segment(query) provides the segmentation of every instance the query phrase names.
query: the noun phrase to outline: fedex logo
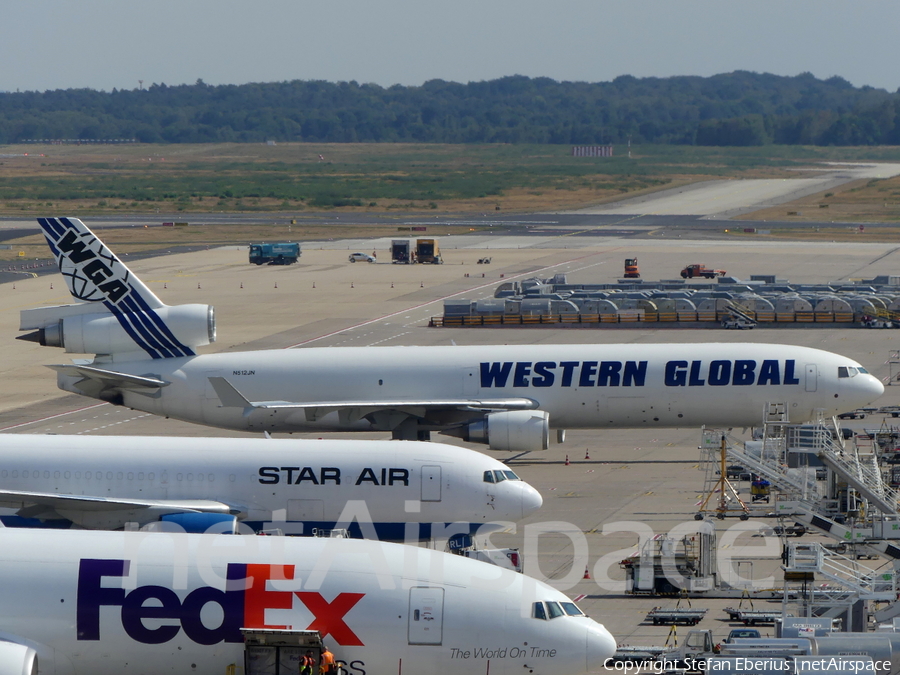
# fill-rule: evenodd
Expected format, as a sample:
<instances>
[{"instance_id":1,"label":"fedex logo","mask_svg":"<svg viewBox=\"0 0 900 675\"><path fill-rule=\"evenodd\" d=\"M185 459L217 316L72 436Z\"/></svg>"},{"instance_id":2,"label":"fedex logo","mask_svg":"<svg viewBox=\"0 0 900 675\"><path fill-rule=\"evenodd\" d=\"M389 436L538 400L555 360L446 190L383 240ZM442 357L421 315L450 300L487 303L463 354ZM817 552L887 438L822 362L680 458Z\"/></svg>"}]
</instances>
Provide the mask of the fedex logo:
<instances>
[{"instance_id":1,"label":"fedex logo","mask_svg":"<svg viewBox=\"0 0 900 675\"><path fill-rule=\"evenodd\" d=\"M294 579L294 565L244 564L227 564L225 589L198 586L181 599L171 588L153 585L140 586L127 593L125 589L103 585L106 577L125 577L129 575L130 561L114 559L82 559L80 563L77 590L76 628L78 641L95 641L100 639L101 607L119 607L122 626L129 637L144 644L160 644L170 641L182 630L189 639L198 644L209 645L225 642L239 643L243 641L240 628L285 629L289 626L266 624L265 615L267 609L292 609L295 595L315 618L304 630L316 630L324 637L329 634L341 646L360 646L364 644L343 619L363 597L365 593L340 593L330 602L317 592L267 590L267 582ZM201 618L201 612L208 603L218 605L218 625L208 626Z\"/></svg>"}]
</instances>

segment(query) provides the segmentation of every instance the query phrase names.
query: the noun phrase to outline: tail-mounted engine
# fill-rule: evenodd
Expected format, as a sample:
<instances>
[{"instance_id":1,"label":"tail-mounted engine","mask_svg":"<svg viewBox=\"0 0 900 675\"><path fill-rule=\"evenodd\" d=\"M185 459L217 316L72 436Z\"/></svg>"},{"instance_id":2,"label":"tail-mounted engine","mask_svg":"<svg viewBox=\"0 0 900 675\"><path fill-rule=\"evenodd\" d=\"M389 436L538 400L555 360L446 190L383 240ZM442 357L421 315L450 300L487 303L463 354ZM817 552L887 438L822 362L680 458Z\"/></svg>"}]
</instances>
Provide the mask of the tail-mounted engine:
<instances>
[{"instance_id":1,"label":"tail-mounted engine","mask_svg":"<svg viewBox=\"0 0 900 675\"><path fill-rule=\"evenodd\" d=\"M194 304L161 307L130 312L109 312L94 303L79 304L23 310L20 315L20 330L33 330L34 332L17 338L37 342L44 346L63 347L67 353L94 354L110 354L144 352L153 358L163 358L194 355L193 348L203 346L215 341L216 331L214 308L208 305Z\"/></svg>"}]
</instances>

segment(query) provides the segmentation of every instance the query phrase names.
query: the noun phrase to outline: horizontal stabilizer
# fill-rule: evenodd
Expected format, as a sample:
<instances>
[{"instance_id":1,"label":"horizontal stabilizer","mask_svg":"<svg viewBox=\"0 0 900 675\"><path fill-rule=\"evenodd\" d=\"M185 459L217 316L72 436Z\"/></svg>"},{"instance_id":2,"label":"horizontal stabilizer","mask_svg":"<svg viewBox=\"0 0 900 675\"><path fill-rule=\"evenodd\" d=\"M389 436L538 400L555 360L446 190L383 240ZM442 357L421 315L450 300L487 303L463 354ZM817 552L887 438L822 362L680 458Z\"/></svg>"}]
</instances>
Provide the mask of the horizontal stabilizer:
<instances>
[{"instance_id":1,"label":"horizontal stabilizer","mask_svg":"<svg viewBox=\"0 0 900 675\"><path fill-rule=\"evenodd\" d=\"M334 401L314 401L301 403L285 401L263 401L251 402L226 379L222 377L209 377L210 382L224 407L258 408L263 409L334 409L361 408L377 410L413 408L442 409L456 409L474 411L509 410L531 410L538 408L538 403L531 398L517 397L490 399L381 399Z\"/></svg>"},{"instance_id":2,"label":"horizontal stabilizer","mask_svg":"<svg viewBox=\"0 0 900 675\"><path fill-rule=\"evenodd\" d=\"M115 371L106 370L92 366L68 364L50 365L48 367L60 373L73 377L82 377L102 383L105 387L110 388L137 390L156 389L167 386L169 383L154 377L132 375Z\"/></svg>"}]
</instances>

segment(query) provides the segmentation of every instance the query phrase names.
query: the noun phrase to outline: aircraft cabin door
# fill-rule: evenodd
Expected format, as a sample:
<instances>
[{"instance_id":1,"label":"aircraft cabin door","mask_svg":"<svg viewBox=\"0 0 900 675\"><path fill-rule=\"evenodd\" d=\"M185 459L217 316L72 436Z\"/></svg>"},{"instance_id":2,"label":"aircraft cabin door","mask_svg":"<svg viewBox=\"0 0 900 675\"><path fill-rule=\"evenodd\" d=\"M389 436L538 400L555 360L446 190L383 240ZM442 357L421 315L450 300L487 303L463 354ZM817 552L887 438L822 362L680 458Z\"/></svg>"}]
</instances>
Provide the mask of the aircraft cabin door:
<instances>
[{"instance_id":1,"label":"aircraft cabin door","mask_svg":"<svg viewBox=\"0 0 900 675\"><path fill-rule=\"evenodd\" d=\"M444 589L440 588L420 587L410 587L408 641L410 645L442 645L443 597Z\"/></svg>"},{"instance_id":2,"label":"aircraft cabin door","mask_svg":"<svg viewBox=\"0 0 900 675\"><path fill-rule=\"evenodd\" d=\"M477 370L474 368L467 368L463 370L462 376L463 378L462 387L464 396L473 396L478 394L480 383L478 377Z\"/></svg>"},{"instance_id":3,"label":"aircraft cabin door","mask_svg":"<svg viewBox=\"0 0 900 675\"><path fill-rule=\"evenodd\" d=\"M808 364L805 366L806 372L806 377L805 390L808 392L815 392L817 389L817 364Z\"/></svg>"},{"instance_id":4,"label":"aircraft cabin door","mask_svg":"<svg viewBox=\"0 0 900 675\"><path fill-rule=\"evenodd\" d=\"M440 466L426 465L421 468L422 475L421 494L421 501L434 502L441 501L441 485L442 479Z\"/></svg>"}]
</instances>

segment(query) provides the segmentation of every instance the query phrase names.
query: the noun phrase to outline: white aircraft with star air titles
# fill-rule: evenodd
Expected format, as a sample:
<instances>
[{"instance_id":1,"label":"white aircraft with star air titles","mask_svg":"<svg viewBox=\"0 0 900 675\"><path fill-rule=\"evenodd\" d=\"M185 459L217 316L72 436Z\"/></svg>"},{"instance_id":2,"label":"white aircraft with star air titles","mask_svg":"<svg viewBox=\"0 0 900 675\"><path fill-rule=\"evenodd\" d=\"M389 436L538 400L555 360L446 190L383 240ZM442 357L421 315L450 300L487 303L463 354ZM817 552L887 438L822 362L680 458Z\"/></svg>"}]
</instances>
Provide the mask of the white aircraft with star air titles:
<instances>
[{"instance_id":1,"label":"white aircraft with star air titles","mask_svg":"<svg viewBox=\"0 0 900 675\"><path fill-rule=\"evenodd\" d=\"M202 533L213 526L311 536L322 530L347 529L350 536L395 541L415 541L447 538L455 534L485 534L506 528L540 509L541 494L502 463L482 453L448 444L378 440L326 440L1 434L0 439L0 507L14 510L0 520L11 527L43 526L112 529L162 522L174 523L190 532Z\"/></svg>"},{"instance_id":2,"label":"white aircraft with star air titles","mask_svg":"<svg viewBox=\"0 0 900 675\"><path fill-rule=\"evenodd\" d=\"M786 403L792 424L853 410L871 403L883 393L885 387L859 363L841 355L803 346L743 343L526 345L399 347L328 347L199 354L194 350L216 340L214 309L206 304L165 305L80 220L73 218L40 218L41 227L77 304L22 310L19 329L33 332L19 337L80 354L95 354L92 360L53 366L61 389L149 413L231 430L268 432L389 431L395 439L428 439L434 431L499 450L526 451L548 448L551 429L654 428L712 426L750 427L760 424L768 403Z\"/></svg>"}]
</instances>

